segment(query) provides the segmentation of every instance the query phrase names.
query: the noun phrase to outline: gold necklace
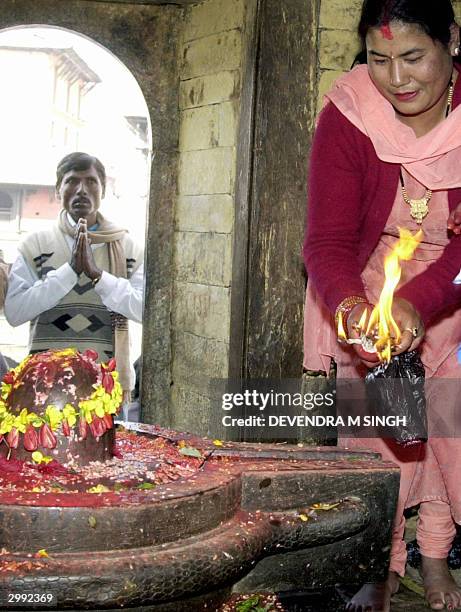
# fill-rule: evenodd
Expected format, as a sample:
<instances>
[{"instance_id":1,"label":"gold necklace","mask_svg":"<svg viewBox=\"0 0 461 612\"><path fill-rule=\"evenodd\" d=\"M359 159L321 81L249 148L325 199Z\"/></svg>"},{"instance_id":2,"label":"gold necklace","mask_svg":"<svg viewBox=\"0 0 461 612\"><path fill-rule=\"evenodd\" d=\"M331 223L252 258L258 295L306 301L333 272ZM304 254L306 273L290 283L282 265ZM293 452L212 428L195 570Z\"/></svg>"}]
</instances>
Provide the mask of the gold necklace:
<instances>
[{"instance_id":1,"label":"gold necklace","mask_svg":"<svg viewBox=\"0 0 461 612\"><path fill-rule=\"evenodd\" d=\"M428 204L432 196L432 190L426 189L424 196L422 198L414 199L409 198L408 194L405 187L403 178L402 169L400 169L400 179L402 196L404 200L410 207L410 215L418 224L422 224L423 219L427 216L429 209ZM448 92L447 107L445 117L447 117L451 110L454 88L452 78L450 81Z\"/></svg>"},{"instance_id":2,"label":"gold necklace","mask_svg":"<svg viewBox=\"0 0 461 612\"><path fill-rule=\"evenodd\" d=\"M410 207L410 215L418 224L422 224L423 219L428 215L429 209L428 204L432 196L432 190L427 189L423 197L418 199L409 199L403 180L402 170L400 170L400 176L401 188L402 196L404 200Z\"/></svg>"}]
</instances>

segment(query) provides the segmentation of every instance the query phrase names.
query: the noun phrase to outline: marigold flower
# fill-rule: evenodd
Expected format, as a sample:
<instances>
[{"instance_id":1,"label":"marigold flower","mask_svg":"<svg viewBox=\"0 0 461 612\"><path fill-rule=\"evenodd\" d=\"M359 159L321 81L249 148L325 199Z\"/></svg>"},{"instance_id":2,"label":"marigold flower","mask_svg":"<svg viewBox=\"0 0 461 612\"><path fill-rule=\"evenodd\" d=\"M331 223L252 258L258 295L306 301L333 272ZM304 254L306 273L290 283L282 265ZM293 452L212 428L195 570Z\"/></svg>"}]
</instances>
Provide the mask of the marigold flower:
<instances>
[{"instance_id":1,"label":"marigold flower","mask_svg":"<svg viewBox=\"0 0 461 612\"><path fill-rule=\"evenodd\" d=\"M14 424L15 418L12 414L8 413L3 417L3 418L0 423L0 434L6 434L10 432Z\"/></svg>"},{"instance_id":2,"label":"marigold flower","mask_svg":"<svg viewBox=\"0 0 461 612\"><path fill-rule=\"evenodd\" d=\"M45 417L49 423L50 427L52 431L56 431L59 427L63 418L63 414L56 406L52 405L48 405L45 411Z\"/></svg>"},{"instance_id":3,"label":"marigold flower","mask_svg":"<svg viewBox=\"0 0 461 612\"><path fill-rule=\"evenodd\" d=\"M43 455L40 451L34 451L31 456L33 461L39 465L43 464L47 464L53 461L51 457Z\"/></svg>"},{"instance_id":4,"label":"marigold flower","mask_svg":"<svg viewBox=\"0 0 461 612\"><path fill-rule=\"evenodd\" d=\"M6 400L8 397L10 393L12 388L12 384L8 384L8 383L3 382L1 383L0 392L2 400Z\"/></svg>"},{"instance_id":5,"label":"marigold flower","mask_svg":"<svg viewBox=\"0 0 461 612\"><path fill-rule=\"evenodd\" d=\"M77 420L77 413L74 407L70 404L66 404L63 409L62 413L64 418L68 423L70 427L72 427L76 424Z\"/></svg>"},{"instance_id":6,"label":"marigold flower","mask_svg":"<svg viewBox=\"0 0 461 612\"><path fill-rule=\"evenodd\" d=\"M14 427L21 433L25 433L26 429L27 424L28 426L27 413L27 409L22 409L19 415L17 415L14 419L13 427Z\"/></svg>"}]
</instances>

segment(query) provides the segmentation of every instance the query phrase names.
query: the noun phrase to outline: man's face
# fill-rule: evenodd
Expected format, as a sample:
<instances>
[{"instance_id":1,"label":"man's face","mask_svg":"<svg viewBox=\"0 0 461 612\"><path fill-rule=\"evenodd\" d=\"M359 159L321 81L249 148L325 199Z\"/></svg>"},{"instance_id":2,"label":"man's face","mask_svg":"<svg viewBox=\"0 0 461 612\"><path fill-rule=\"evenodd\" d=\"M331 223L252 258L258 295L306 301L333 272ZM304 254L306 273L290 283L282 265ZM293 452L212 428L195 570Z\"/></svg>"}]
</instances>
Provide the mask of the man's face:
<instances>
[{"instance_id":1,"label":"man's face","mask_svg":"<svg viewBox=\"0 0 461 612\"><path fill-rule=\"evenodd\" d=\"M89 169L80 171L72 170L64 175L58 191L58 196L64 209L71 215L72 219L76 222L81 218L87 219L88 227L96 223L96 214L100 206L103 190L100 178L95 168L92 165Z\"/></svg>"}]
</instances>

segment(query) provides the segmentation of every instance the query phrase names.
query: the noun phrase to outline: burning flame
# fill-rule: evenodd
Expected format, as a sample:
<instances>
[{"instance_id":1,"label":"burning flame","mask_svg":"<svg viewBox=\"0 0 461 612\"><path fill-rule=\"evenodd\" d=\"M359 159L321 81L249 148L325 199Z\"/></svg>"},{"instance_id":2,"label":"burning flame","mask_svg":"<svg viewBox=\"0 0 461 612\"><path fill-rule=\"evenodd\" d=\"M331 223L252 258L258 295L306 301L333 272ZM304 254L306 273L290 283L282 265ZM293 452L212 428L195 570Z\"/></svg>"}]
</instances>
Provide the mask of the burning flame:
<instances>
[{"instance_id":1,"label":"burning flame","mask_svg":"<svg viewBox=\"0 0 461 612\"><path fill-rule=\"evenodd\" d=\"M423 234L422 229L413 235L409 231L400 227L400 235L399 240L390 254L384 260L385 282L378 303L373 310L369 320L365 335L376 337L375 346L381 361L386 363L390 361L393 347L400 342L401 332L392 315L393 295L401 276L400 260L407 261L411 258L422 238Z\"/></svg>"}]
</instances>

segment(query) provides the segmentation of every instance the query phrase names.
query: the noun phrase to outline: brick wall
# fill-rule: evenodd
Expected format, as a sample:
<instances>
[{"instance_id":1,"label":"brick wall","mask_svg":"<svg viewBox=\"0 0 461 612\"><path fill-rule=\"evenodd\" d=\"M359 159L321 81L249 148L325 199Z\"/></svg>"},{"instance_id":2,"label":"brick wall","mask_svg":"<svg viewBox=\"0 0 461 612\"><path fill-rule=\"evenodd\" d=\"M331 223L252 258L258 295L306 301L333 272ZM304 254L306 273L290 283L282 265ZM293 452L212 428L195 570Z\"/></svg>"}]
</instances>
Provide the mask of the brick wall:
<instances>
[{"instance_id":1,"label":"brick wall","mask_svg":"<svg viewBox=\"0 0 461 612\"><path fill-rule=\"evenodd\" d=\"M322 0L321 4L318 37L319 51L319 76L317 109L320 110L322 106L322 95L330 89L333 81L345 71L349 69L360 47L359 39L356 33L357 26L359 21L362 0ZM451 0L459 23L461 23L461 0Z\"/></svg>"},{"instance_id":2,"label":"brick wall","mask_svg":"<svg viewBox=\"0 0 461 612\"><path fill-rule=\"evenodd\" d=\"M242 39L245 17L245 0L208 0L187 10L181 47L180 68L180 101L181 117L179 146L180 158L177 199L175 212L173 338L173 368L172 411L173 427L184 428L199 433L207 433L209 427L210 401L203 391L209 378L226 378L228 361L231 269L237 122L239 109L242 53Z\"/></svg>"}]
</instances>

